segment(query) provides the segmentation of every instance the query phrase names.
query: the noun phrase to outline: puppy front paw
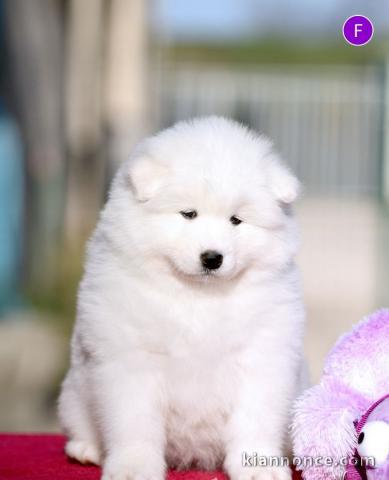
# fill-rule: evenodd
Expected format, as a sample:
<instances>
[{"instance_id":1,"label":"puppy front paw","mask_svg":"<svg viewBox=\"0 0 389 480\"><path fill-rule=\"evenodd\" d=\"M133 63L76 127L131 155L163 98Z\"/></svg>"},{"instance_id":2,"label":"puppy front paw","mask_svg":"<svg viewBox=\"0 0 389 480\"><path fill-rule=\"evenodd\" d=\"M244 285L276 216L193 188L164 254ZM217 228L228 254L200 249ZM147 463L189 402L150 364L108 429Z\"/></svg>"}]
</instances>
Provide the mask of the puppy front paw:
<instances>
[{"instance_id":1,"label":"puppy front paw","mask_svg":"<svg viewBox=\"0 0 389 480\"><path fill-rule=\"evenodd\" d=\"M75 440L70 440L66 443L65 450L66 454L70 457L75 459L83 464L90 464L88 463L99 465L100 463L100 453L98 447L92 443L83 441Z\"/></svg>"},{"instance_id":2,"label":"puppy front paw","mask_svg":"<svg viewBox=\"0 0 389 480\"><path fill-rule=\"evenodd\" d=\"M163 454L159 454L141 446L136 446L108 454L104 463L103 470L102 480L164 480L166 469Z\"/></svg>"},{"instance_id":3,"label":"puppy front paw","mask_svg":"<svg viewBox=\"0 0 389 480\"><path fill-rule=\"evenodd\" d=\"M265 466L256 466L254 467L241 467L232 471L228 471L231 480L292 480L292 473L290 468L286 466L273 467Z\"/></svg>"}]
</instances>

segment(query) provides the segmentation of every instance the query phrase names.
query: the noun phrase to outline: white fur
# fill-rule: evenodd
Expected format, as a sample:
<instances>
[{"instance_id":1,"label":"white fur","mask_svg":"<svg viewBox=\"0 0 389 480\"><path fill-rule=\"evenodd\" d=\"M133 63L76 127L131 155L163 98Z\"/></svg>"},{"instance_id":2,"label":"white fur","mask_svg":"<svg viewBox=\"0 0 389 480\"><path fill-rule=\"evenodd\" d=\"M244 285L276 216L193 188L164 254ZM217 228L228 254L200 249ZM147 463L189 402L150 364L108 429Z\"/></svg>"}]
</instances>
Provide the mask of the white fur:
<instances>
[{"instance_id":1,"label":"white fur","mask_svg":"<svg viewBox=\"0 0 389 480\"><path fill-rule=\"evenodd\" d=\"M286 468L242 467L242 452L279 456L285 452L291 402L302 389L302 346L304 314L297 271L293 260L297 246L296 226L288 204L298 196L298 182L280 162L269 141L227 119L210 117L179 124L143 142L117 173L106 205L88 247L85 271L79 290L77 319L72 340L71 367L64 382L59 403L60 420L69 439L67 453L83 462L102 463L104 480L162 480L167 464L181 469L194 464L199 468L212 469L223 465L233 480L290 480L290 471ZM223 265L212 275L204 275L199 258L201 252L212 249L224 254ZM199 215L190 221L178 212L194 208ZM244 221L239 225L232 225L229 219L234 214Z\"/></svg>"}]
</instances>

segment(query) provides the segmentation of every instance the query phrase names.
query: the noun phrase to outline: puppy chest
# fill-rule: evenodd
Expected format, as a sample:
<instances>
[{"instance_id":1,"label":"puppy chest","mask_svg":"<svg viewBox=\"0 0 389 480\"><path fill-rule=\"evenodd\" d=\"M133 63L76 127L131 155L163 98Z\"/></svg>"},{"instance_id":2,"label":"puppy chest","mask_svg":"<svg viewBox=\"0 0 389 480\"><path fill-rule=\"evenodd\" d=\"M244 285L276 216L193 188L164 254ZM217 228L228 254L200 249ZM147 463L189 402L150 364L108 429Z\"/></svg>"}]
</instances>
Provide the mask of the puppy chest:
<instances>
[{"instance_id":1,"label":"puppy chest","mask_svg":"<svg viewBox=\"0 0 389 480\"><path fill-rule=\"evenodd\" d=\"M199 356L196 362L196 358L185 359L178 363L171 369L168 381L168 400L166 422L167 444L167 451L168 457L173 464L179 466L189 466L192 462L205 468L214 468L220 463L224 449L223 441L225 426L229 417L235 400L230 371L230 376L226 375L229 361L217 361L214 357L212 360Z\"/></svg>"},{"instance_id":2,"label":"puppy chest","mask_svg":"<svg viewBox=\"0 0 389 480\"><path fill-rule=\"evenodd\" d=\"M222 406L218 409L208 409L198 404L195 408L178 410L175 405L171 405L168 411L166 422L166 456L170 466L178 468L187 468L191 466L206 469L214 469L221 465L223 459L224 451L223 431L228 417L228 415Z\"/></svg>"}]
</instances>

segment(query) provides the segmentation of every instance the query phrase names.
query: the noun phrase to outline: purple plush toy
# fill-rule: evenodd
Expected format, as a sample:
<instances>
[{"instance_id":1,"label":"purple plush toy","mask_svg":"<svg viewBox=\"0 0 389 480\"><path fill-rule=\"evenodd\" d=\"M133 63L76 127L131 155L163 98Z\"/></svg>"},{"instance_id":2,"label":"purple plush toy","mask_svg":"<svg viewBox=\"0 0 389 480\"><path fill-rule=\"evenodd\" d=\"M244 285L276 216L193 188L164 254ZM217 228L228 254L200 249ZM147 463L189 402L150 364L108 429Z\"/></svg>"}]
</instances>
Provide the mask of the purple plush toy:
<instances>
[{"instance_id":1,"label":"purple plush toy","mask_svg":"<svg viewBox=\"0 0 389 480\"><path fill-rule=\"evenodd\" d=\"M303 470L303 478L307 480L335 480L343 478L350 480L389 480L389 310L381 310L363 320L350 332L342 336L327 357L321 382L308 390L297 400L293 427L294 451L297 468Z\"/></svg>"}]
</instances>

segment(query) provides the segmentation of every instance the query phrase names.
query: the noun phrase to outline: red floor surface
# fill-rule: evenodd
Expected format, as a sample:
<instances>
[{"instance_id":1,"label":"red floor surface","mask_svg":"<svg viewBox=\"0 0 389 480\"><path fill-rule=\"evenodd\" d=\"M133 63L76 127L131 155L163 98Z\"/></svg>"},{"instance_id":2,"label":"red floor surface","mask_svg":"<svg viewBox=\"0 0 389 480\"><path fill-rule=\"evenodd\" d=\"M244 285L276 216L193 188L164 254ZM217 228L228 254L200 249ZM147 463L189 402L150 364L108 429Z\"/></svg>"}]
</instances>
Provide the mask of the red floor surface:
<instances>
[{"instance_id":1,"label":"red floor surface","mask_svg":"<svg viewBox=\"0 0 389 480\"><path fill-rule=\"evenodd\" d=\"M60 435L38 435L0 434L0 480L92 480L99 480L101 472L100 468L93 466L84 466L68 460L63 451L64 437ZM227 480L226 476L220 472L189 471L183 472L169 471L168 480ZM294 480L299 480L300 476L295 473Z\"/></svg>"}]
</instances>

